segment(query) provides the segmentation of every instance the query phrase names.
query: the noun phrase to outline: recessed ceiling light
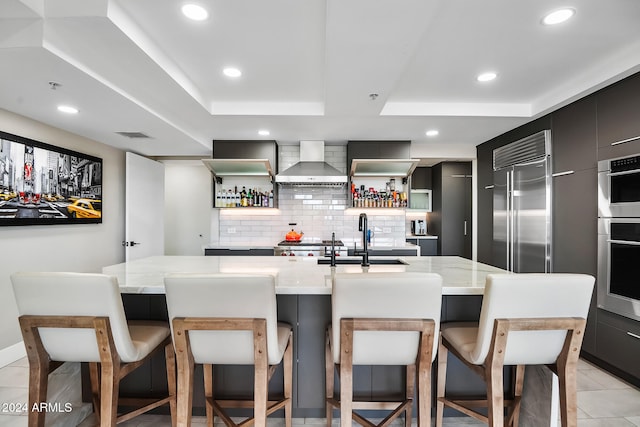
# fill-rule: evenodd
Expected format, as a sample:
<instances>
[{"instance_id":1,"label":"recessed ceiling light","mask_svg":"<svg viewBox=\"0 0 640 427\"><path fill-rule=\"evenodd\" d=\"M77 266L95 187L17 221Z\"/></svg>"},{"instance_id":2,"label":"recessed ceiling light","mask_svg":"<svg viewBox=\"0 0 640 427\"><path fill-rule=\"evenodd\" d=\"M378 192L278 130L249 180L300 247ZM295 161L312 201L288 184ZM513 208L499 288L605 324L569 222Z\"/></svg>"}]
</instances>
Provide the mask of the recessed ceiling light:
<instances>
[{"instance_id":1,"label":"recessed ceiling light","mask_svg":"<svg viewBox=\"0 0 640 427\"><path fill-rule=\"evenodd\" d=\"M202 21L207 19L209 14L207 10L200 5L192 4L186 4L182 6L182 12L187 18L198 21Z\"/></svg>"},{"instance_id":2,"label":"recessed ceiling light","mask_svg":"<svg viewBox=\"0 0 640 427\"><path fill-rule=\"evenodd\" d=\"M226 76L236 78L241 76L243 74L242 73L239 69L232 67L228 67L224 69L223 72Z\"/></svg>"},{"instance_id":3,"label":"recessed ceiling light","mask_svg":"<svg viewBox=\"0 0 640 427\"><path fill-rule=\"evenodd\" d=\"M431 130L426 131L426 136L433 137L438 135L440 131L433 129Z\"/></svg>"},{"instance_id":4,"label":"recessed ceiling light","mask_svg":"<svg viewBox=\"0 0 640 427\"><path fill-rule=\"evenodd\" d=\"M477 81L482 82L488 82L494 80L497 76L498 75L494 72L485 72L487 73L483 73L477 76Z\"/></svg>"},{"instance_id":5,"label":"recessed ceiling light","mask_svg":"<svg viewBox=\"0 0 640 427\"><path fill-rule=\"evenodd\" d=\"M561 23L566 21L572 17L575 13L575 10L570 8L566 8L564 9L560 9L552 12L548 14L543 18L542 23L546 25L553 25Z\"/></svg>"},{"instance_id":6,"label":"recessed ceiling light","mask_svg":"<svg viewBox=\"0 0 640 427\"><path fill-rule=\"evenodd\" d=\"M63 105L61 105L57 107L58 111L69 114L76 114L80 111L76 108L71 106Z\"/></svg>"},{"instance_id":7,"label":"recessed ceiling light","mask_svg":"<svg viewBox=\"0 0 640 427\"><path fill-rule=\"evenodd\" d=\"M270 131L268 130L263 129L258 131L258 134L262 136L268 136L270 135Z\"/></svg>"}]
</instances>

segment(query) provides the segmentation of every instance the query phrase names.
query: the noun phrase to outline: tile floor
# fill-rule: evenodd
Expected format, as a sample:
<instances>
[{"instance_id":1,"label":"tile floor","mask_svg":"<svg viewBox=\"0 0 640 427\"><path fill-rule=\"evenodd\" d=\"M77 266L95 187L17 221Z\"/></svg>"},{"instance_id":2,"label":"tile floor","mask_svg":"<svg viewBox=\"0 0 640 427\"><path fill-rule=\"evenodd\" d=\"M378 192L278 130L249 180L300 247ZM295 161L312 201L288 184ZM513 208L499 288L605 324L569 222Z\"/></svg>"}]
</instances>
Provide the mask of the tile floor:
<instances>
[{"instance_id":1,"label":"tile floor","mask_svg":"<svg viewBox=\"0 0 640 427\"><path fill-rule=\"evenodd\" d=\"M581 361L579 366L578 385L578 427L640 427L640 390L631 386L585 361ZM0 370L0 427L22 427L27 426L26 412L18 413L11 411L9 405L18 403L23 405L27 402L28 390L28 365L26 359L22 359ZM126 427L163 427L171 425L167 416L144 415L119 426ZM467 417L461 418L447 418L446 426L468 426L485 425ZM324 427L324 419L294 419L294 427ZM205 426L204 417L194 417L193 426ZM63 418L53 424L66 427L71 423ZM93 425L91 416L79 425L83 427ZM279 426L278 419L271 419L270 425ZM46 425L53 425L49 421Z\"/></svg>"}]
</instances>

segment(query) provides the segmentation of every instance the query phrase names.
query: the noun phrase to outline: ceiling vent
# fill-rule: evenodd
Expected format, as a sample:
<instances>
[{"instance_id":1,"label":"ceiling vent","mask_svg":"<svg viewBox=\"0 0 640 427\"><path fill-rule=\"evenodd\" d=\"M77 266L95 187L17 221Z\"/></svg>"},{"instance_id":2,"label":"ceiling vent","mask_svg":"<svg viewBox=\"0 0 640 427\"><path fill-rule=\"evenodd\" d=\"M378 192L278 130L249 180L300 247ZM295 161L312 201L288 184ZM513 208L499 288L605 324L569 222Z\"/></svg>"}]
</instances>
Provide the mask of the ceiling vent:
<instances>
[{"instance_id":1,"label":"ceiling vent","mask_svg":"<svg viewBox=\"0 0 640 427\"><path fill-rule=\"evenodd\" d=\"M127 138L136 139L150 139L151 137L141 132L116 132L116 134L127 137Z\"/></svg>"}]
</instances>

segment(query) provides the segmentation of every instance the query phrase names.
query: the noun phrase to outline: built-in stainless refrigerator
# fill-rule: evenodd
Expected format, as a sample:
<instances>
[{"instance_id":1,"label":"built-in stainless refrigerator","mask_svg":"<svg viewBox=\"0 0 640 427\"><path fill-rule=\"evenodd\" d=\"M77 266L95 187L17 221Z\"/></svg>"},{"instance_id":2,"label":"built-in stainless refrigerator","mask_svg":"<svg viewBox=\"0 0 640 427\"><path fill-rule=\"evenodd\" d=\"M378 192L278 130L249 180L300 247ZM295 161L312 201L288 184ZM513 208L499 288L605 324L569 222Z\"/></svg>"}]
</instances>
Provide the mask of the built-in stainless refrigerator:
<instances>
[{"instance_id":1,"label":"built-in stainless refrigerator","mask_svg":"<svg viewBox=\"0 0 640 427\"><path fill-rule=\"evenodd\" d=\"M551 159L551 138L550 131L546 130L494 150L493 221L493 264L510 271L522 273L533 272L551 272Z\"/></svg>"}]
</instances>

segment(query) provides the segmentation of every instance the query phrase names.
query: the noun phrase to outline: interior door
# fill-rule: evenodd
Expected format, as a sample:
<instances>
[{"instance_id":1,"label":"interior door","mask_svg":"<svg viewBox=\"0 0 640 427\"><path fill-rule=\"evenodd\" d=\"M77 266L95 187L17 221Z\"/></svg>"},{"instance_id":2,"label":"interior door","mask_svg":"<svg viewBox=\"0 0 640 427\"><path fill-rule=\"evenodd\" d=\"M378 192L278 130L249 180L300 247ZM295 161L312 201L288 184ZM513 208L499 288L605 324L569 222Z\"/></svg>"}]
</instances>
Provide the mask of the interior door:
<instances>
[{"instance_id":1,"label":"interior door","mask_svg":"<svg viewBox=\"0 0 640 427\"><path fill-rule=\"evenodd\" d=\"M125 238L124 242L126 261L152 256L164 255L164 181L165 173L163 164L135 154L126 152L126 201Z\"/></svg>"}]
</instances>

